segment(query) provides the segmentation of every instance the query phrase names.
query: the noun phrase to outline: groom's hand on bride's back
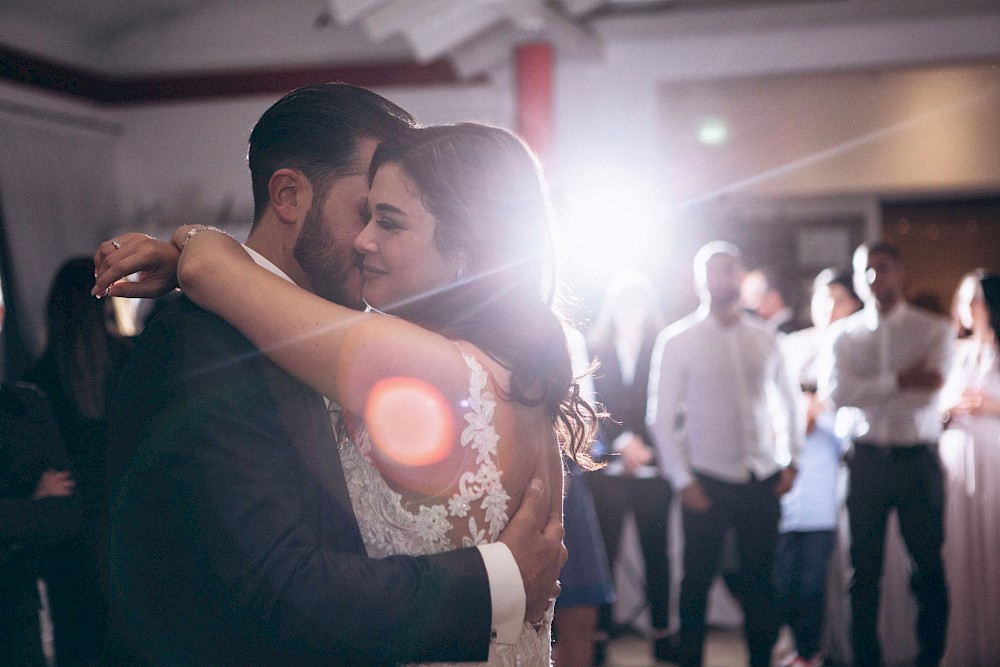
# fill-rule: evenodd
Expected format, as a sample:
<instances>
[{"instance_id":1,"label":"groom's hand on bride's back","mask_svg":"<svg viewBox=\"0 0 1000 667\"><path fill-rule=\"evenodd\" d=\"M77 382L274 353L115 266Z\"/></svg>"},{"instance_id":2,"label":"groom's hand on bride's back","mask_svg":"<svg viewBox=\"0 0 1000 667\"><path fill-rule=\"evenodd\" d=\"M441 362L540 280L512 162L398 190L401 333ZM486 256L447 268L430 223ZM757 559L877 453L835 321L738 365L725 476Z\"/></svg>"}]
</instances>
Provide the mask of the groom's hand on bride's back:
<instances>
[{"instance_id":1,"label":"groom's hand on bride's back","mask_svg":"<svg viewBox=\"0 0 1000 667\"><path fill-rule=\"evenodd\" d=\"M558 596L560 588L557 578L568 553L563 543L564 533L561 516L550 512L550 507L545 498L544 485L540 480L536 479L531 482L522 499L521 505L498 539L509 547L520 570L526 594L526 620L530 622L540 621L552 600Z\"/></svg>"}]
</instances>

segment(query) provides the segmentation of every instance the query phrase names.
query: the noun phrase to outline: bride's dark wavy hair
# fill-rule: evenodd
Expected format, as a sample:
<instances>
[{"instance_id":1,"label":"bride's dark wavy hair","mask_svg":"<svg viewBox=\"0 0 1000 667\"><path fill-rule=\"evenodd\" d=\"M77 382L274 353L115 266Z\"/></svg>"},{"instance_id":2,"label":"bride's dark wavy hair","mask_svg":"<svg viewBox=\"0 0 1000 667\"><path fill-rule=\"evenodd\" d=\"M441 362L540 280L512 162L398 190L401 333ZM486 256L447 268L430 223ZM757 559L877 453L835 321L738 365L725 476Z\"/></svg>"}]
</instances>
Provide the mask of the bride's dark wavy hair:
<instances>
[{"instance_id":1,"label":"bride's dark wavy hair","mask_svg":"<svg viewBox=\"0 0 1000 667\"><path fill-rule=\"evenodd\" d=\"M396 139L381 144L374 153L369 174L369 186L382 165L397 164L414 185L424 207L436 219L435 242L442 255L459 258L462 269L453 284L383 309L452 339L468 340L510 370L510 393L506 398L530 407L543 406L552 418L565 454L587 469L595 467L588 456L600 414L578 393L560 310L564 306L558 281L551 208L539 162L525 143L506 130L472 123L412 129Z\"/></svg>"}]
</instances>

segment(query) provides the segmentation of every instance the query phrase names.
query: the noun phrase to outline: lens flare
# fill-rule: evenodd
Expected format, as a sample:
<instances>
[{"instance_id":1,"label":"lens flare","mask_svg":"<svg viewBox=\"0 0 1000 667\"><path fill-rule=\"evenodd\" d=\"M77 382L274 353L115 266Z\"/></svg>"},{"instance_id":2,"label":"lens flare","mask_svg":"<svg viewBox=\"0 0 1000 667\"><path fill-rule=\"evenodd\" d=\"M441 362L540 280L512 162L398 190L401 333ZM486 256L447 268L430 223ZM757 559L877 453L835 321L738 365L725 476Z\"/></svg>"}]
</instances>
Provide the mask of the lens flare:
<instances>
[{"instance_id":1,"label":"lens flare","mask_svg":"<svg viewBox=\"0 0 1000 667\"><path fill-rule=\"evenodd\" d=\"M384 462L394 466L410 467L431 465L442 461L449 454L454 437L454 422L450 406L441 392L424 381L409 377L394 377L379 381L372 389L365 408L365 420L376 456Z\"/></svg>"}]
</instances>

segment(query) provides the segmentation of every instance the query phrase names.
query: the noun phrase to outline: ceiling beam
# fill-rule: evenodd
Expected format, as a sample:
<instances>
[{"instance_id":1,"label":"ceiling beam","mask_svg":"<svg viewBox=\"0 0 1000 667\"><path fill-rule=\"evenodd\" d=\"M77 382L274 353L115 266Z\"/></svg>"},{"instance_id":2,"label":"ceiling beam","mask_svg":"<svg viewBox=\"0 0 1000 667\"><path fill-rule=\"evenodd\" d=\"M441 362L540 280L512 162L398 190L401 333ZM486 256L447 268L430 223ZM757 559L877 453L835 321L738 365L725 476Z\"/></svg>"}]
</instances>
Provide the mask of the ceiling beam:
<instances>
[{"instance_id":1,"label":"ceiling beam","mask_svg":"<svg viewBox=\"0 0 1000 667\"><path fill-rule=\"evenodd\" d=\"M327 0L332 17L339 25L347 25L359 19L383 4L386 0Z\"/></svg>"},{"instance_id":2,"label":"ceiling beam","mask_svg":"<svg viewBox=\"0 0 1000 667\"><path fill-rule=\"evenodd\" d=\"M447 11L428 20L413 22L403 33L404 38L411 46L418 62L425 62L442 56L460 44L473 40L502 18L502 12L496 4L480 4L464 3L460 0L448 6Z\"/></svg>"},{"instance_id":3,"label":"ceiling beam","mask_svg":"<svg viewBox=\"0 0 1000 667\"><path fill-rule=\"evenodd\" d=\"M179 72L141 76L113 76L62 64L0 46L0 78L13 82L85 99L103 105L122 105L213 98L227 98L282 93L304 85L334 81L340 81L368 88L482 83L488 77L480 76L470 80L460 77L448 60L441 59L423 64L410 61L359 65L305 65L296 67L241 69L200 72Z\"/></svg>"}]
</instances>

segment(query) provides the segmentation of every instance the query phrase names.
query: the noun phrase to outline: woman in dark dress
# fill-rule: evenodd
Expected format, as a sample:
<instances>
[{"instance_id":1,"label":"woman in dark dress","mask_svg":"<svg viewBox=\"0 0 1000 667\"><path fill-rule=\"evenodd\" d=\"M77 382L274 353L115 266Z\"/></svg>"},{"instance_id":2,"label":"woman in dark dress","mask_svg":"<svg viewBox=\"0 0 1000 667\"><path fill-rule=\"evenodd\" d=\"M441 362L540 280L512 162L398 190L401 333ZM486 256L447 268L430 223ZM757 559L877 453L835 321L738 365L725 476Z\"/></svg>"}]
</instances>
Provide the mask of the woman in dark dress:
<instances>
[{"instance_id":1,"label":"woman in dark dress","mask_svg":"<svg viewBox=\"0 0 1000 667\"><path fill-rule=\"evenodd\" d=\"M94 299L89 293L94 281L92 259L80 257L67 260L56 274L50 289L47 307L48 340L42 357L25 379L37 385L48 397L67 451L70 467L77 482L77 494L82 510L82 529L78 536L51 546L42 564L42 575L48 587L57 656L60 666L96 664L100 659L105 633L105 609L100 560L100 540L104 533L101 520L106 495L107 429L105 394L110 379L124 356L127 347L113 331L111 302Z\"/></svg>"},{"instance_id":2,"label":"woman in dark dress","mask_svg":"<svg viewBox=\"0 0 1000 667\"><path fill-rule=\"evenodd\" d=\"M623 523L630 513L635 518L645 569L645 592L650 611L651 636L657 659L669 659L673 654L669 635L670 567L667 546L668 519L672 496L671 484L662 476L657 463L655 446L646 430L645 420L648 382L652 349L655 338L663 326L655 290L650 280L637 272L627 270L616 274L609 282L602 307L588 336L589 349L597 358L601 366L594 379L597 400L603 404L610 417L603 425L601 440L607 450L600 457L608 466L586 476L591 488L609 561L612 565L619 556ZM601 619L601 629L611 631L611 609L606 607Z\"/></svg>"},{"instance_id":3,"label":"woman in dark dress","mask_svg":"<svg viewBox=\"0 0 1000 667\"><path fill-rule=\"evenodd\" d=\"M73 480L66 468L65 452L45 397L33 386L20 383L4 383L0 388L0 526L0 664L33 667L47 665L43 650L39 611L41 601L38 586L40 553L50 542L70 536L80 526L76 503L72 497Z\"/></svg>"}]
</instances>

